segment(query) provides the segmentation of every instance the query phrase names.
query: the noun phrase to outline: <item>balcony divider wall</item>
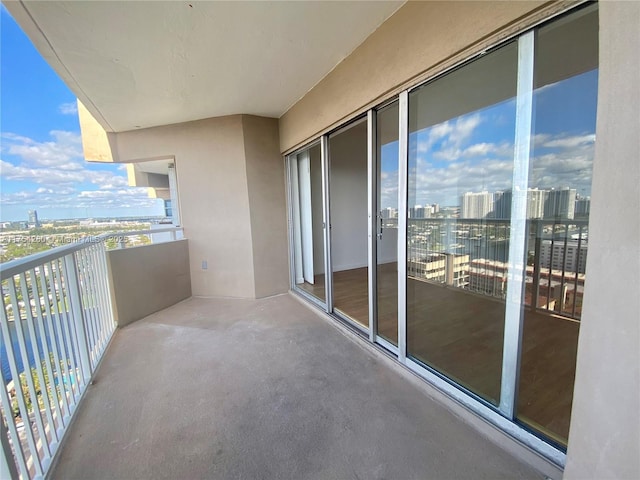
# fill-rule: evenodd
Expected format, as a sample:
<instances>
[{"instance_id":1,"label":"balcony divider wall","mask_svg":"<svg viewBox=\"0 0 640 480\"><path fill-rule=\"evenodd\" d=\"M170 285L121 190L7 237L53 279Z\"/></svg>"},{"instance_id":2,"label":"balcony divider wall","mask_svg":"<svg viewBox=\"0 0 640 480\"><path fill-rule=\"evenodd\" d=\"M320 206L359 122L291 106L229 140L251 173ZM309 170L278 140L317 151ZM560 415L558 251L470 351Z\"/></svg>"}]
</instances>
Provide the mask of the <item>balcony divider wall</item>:
<instances>
[{"instance_id":1,"label":"balcony divider wall","mask_svg":"<svg viewBox=\"0 0 640 480\"><path fill-rule=\"evenodd\" d=\"M597 5L590 4L527 31L422 84L411 87L366 113L366 164L367 198L360 235L367 237L366 298L358 298L369 312L350 324L440 390L556 464L564 466L576 357L563 359L563 376L553 376L553 362L543 360L557 350L543 351L542 330L551 344L570 321L573 331L578 332L584 273L579 271L587 253L589 199L594 140L597 73ZM349 312L336 311L334 267L336 234L332 236L331 205L340 169L331 169L331 142L351 126L346 124L287 157L292 289L311 299L328 313L350 323ZM313 148L320 149L322 188L322 235L324 259L323 299L308 291L298 277L300 259L295 219L298 214L297 159ZM383 227L392 225L391 219L397 222L397 344L392 335L380 335L380 241ZM389 104L397 109L397 135L383 143L379 123ZM563 97L563 88L577 89L557 125L548 125L554 109L553 95ZM397 207L381 205L380 196L385 190L380 177L392 175ZM397 148L397 172L382 171L383 146ZM566 61L556 62L552 45L560 45ZM574 351L577 334L568 339L567 351ZM332 208L350 208L344 200ZM579 185L566 187L575 178ZM559 339L552 348L563 348ZM532 360L533 350L541 361ZM423 302L418 314L416 301ZM562 267L557 261L559 247ZM538 128L542 119L548 124Z\"/></svg>"}]
</instances>

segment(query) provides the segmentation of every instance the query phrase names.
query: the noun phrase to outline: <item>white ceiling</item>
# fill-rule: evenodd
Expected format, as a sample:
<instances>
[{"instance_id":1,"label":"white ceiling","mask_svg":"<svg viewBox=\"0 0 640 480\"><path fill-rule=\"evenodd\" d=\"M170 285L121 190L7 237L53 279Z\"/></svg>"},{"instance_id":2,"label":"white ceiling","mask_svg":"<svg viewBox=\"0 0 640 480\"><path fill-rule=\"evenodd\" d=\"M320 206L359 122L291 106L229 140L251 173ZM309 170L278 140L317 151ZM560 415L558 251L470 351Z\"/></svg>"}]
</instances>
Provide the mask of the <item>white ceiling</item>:
<instances>
[{"instance_id":1,"label":"white ceiling","mask_svg":"<svg viewBox=\"0 0 640 480\"><path fill-rule=\"evenodd\" d=\"M279 117L317 83L402 5L403 1L305 2L211 2L185 1L161 2L27 1L15 2L5 1L5 5L42 54L107 131L121 131L239 113Z\"/></svg>"}]
</instances>

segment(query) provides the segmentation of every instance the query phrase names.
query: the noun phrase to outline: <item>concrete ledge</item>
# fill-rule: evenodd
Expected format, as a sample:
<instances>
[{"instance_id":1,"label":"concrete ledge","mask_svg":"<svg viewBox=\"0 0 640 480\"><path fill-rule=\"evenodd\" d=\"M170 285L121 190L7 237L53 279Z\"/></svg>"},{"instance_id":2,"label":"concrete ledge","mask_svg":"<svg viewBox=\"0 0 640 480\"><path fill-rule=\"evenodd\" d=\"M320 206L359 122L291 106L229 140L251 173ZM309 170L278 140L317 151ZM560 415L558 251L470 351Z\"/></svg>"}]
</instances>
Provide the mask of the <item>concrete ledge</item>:
<instances>
[{"instance_id":1,"label":"concrete ledge","mask_svg":"<svg viewBox=\"0 0 640 480\"><path fill-rule=\"evenodd\" d=\"M175 304L191 296L191 286L189 262L188 239L110 251L107 252L109 276L115 320L118 326L122 327Z\"/></svg>"}]
</instances>

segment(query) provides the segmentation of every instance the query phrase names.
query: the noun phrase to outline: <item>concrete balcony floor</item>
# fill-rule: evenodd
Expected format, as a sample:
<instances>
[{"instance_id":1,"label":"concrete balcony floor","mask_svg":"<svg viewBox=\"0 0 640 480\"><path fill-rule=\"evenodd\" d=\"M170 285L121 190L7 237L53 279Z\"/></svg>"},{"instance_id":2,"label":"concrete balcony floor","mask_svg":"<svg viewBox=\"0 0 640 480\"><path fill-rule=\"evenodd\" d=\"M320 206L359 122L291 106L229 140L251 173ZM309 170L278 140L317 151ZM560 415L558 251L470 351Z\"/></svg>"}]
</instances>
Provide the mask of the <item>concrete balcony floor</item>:
<instances>
[{"instance_id":1,"label":"concrete balcony floor","mask_svg":"<svg viewBox=\"0 0 640 480\"><path fill-rule=\"evenodd\" d=\"M426 385L381 353L289 294L260 300L209 299L192 298L118 330L70 430L52 475L52 479L131 478L364 479L452 479L543 478L542 474L493 443L430 395Z\"/></svg>"}]
</instances>

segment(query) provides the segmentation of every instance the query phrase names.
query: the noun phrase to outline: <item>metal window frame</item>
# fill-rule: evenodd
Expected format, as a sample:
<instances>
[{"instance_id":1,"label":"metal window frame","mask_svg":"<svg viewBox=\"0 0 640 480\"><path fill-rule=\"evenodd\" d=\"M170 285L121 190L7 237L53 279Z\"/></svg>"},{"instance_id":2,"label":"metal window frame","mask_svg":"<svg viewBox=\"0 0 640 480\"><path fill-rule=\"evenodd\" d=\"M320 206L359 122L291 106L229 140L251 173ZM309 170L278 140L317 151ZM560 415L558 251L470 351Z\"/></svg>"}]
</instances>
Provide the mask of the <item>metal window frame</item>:
<instances>
[{"instance_id":1,"label":"metal window frame","mask_svg":"<svg viewBox=\"0 0 640 480\"><path fill-rule=\"evenodd\" d=\"M371 108L367 113L367 170L368 208L368 293L369 315L369 339L372 343L376 342L378 328L377 301L377 228L378 207L377 202L378 189L377 182L377 167L379 159L377 157L377 111Z\"/></svg>"},{"instance_id":2,"label":"metal window frame","mask_svg":"<svg viewBox=\"0 0 640 480\"><path fill-rule=\"evenodd\" d=\"M323 135L320 140L321 150L322 189L323 217L323 235L325 275L325 291L326 309L327 313L333 312L333 277L331 247L331 224L330 197L329 190L330 186L329 135Z\"/></svg>"},{"instance_id":3,"label":"metal window frame","mask_svg":"<svg viewBox=\"0 0 640 480\"><path fill-rule=\"evenodd\" d=\"M501 388L499 410L506 418L514 420L517 406L517 395L522 337L524 304L524 277L526 273L525 253L527 241L527 196L532 123L533 119L534 46L534 31L529 31L518 38L517 92L516 99L516 115L511 215L507 279L508 288L505 303L505 313Z\"/></svg>"},{"instance_id":4,"label":"metal window frame","mask_svg":"<svg viewBox=\"0 0 640 480\"><path fill-rule=\"evenodd\" d=\"M330 142L331 138L341 134L361 123L367 122L367 129L370 129L368 112L353 119L321 137L323 168L323 191L324 199L323 203L325 210L325 267L326 271L325 278L325 286L327 301L327 312L352 326L357 330L371 338L371 323L370 316L371 309L369 309L369 321L365 327L361 324L334 305L333 274L333 270L331 232L332 228L331 221L331 204L330 181L331 173ZM370 159L369 156L369 144L367 144L367 171L369 168ZM368 203L370 198L369 185L368 186ZM371 269L371 263L368 267L369 276ZM368 251L367 262L370 259ZM369 298L371 298L369 289Z\"/></svg>"},{"instance_id":5,"label":"metal window frame","mask_svg":"<svg viewBox=\"0 0 640 480\"><path fill-rule=\"evenodd\" d=\"M408 203L407 199L408 191L408 132L409 116L408 89L399 94L399 159L398 182L398 358L400 362L405 363L407 359L407 227Z\"/></svg>"},{"instance_id":6,"label":"metal window frame","mask_svg":"<svg viewBox=\"0 0 640 480\"><path fill-rule=\"evenodd\" d=\"M290 280L289 285L290 289L322 309L327 313L326 294L324 303L320 298L314 296L296 285L295 280L295 246L293 226L293 218L294 212L292 192L293 187L292 172L292 163L297 160L297 156L301 153L321 144L321 139L316 139L285 156L285 175L287 206L288 236L289 249L288 247L289 259L289 274ZM326 273L325 275L325 290L326 288ZM326 247L323 240L323 248ZM324 204L324 193L323 195L323 206ZM323 207L323 216L324 214L324 205Z\"/></svg>"}]
</instances>

